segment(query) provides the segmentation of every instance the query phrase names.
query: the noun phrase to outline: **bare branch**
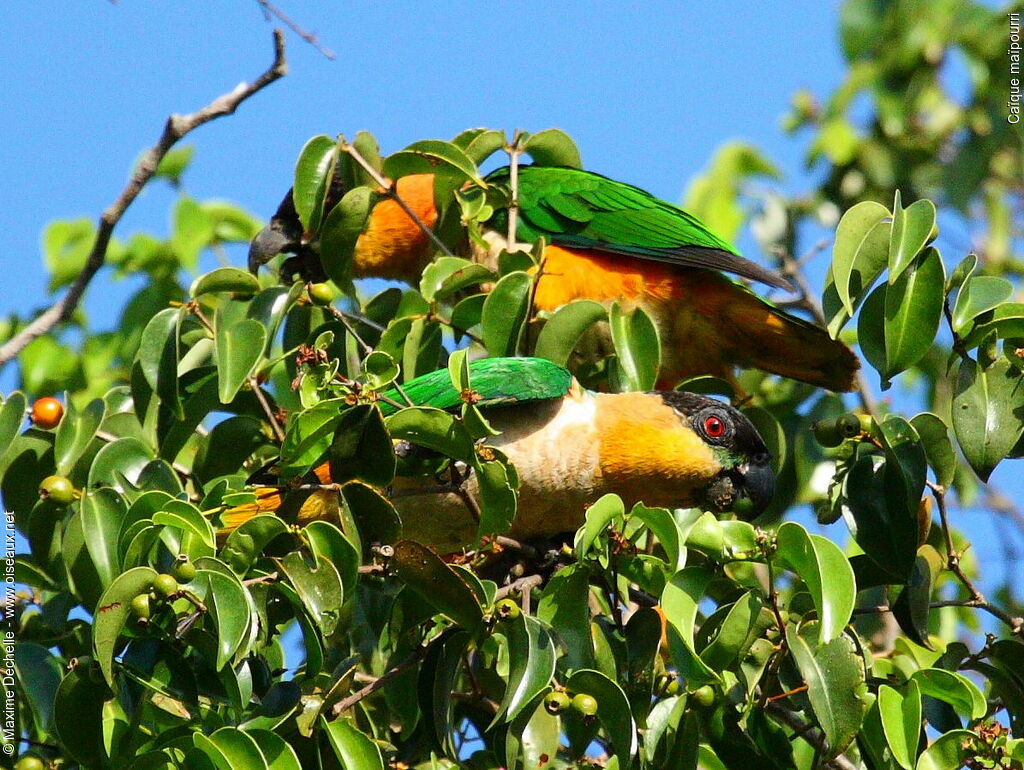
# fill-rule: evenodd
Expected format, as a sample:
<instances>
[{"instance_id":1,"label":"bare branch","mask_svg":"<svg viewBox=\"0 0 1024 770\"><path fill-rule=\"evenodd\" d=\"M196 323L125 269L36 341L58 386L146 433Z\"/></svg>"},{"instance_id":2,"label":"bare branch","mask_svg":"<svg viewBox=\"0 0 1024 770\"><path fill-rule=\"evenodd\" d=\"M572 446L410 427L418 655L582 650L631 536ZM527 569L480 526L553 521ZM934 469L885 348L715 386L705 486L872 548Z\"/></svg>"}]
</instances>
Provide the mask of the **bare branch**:
<instances>
[{"instance_id":1,"label":"bare branch","mask_svg":"<svg viewBox=\"0 0 1024 770\"><path fill-rule=\"evenodd\" d=\"M268 19L272 16L276 18L287 26L297 35L312 46L329 60L336 60L336 54L331 50L323 46L318 40L315 34L307 30L300 26L289 17L280 9L266 0L256 0L264 12L264 16Z\"/></svg>"},{"instance_id":2,"label":"bare branch","mask_svg":"<svg viewBox=\"0 0 1024 770\"><path fill-rule=\"evenodd\" d=\"M339 716L360 701L396 678L424 658L430 647L429 644L417 648L405 659L361 689L338 702L333 708L333 715Z\"/></svg>"},{"instance_id":3,"label":"bare branch","mask_svg":"<svg viewBox=\"0 0 1024 770\"><path fill-rule=\"evenodd\" d=\"M804 721L798 714L775 703L768 703L764 709L770 716L794 730L809 743L819 751L823 752L827 750L827 742L822 732ZM838 770L856 770L857 766L842 754L825 763L825 767L832 767Z\"/></svg>"},{"instance_id":4,"label":"bare branch","mask_svg":"<svg viewBox=\"0 0 1024 770\"><path fill-rule=\"evenodd\" d=\"M161 160L176 143L191 131L212 120L233 113L242 102L286 74L287 70L283 32L278 29L273 33L275 55L272 65L251 84L241 83L230 92L223 94L196 112L186 115L173 114L168 118L162 134L156 144L146 151L137 165L128 183L119 196L100 216L96 238L85 265L65 295L31 322L0 348L0 366L13 359L33 340L48 333L54 326L70 318L80 302L89 283L103 265L112 232L127 209L154 175Z\"/></svg>"}]
</instances>

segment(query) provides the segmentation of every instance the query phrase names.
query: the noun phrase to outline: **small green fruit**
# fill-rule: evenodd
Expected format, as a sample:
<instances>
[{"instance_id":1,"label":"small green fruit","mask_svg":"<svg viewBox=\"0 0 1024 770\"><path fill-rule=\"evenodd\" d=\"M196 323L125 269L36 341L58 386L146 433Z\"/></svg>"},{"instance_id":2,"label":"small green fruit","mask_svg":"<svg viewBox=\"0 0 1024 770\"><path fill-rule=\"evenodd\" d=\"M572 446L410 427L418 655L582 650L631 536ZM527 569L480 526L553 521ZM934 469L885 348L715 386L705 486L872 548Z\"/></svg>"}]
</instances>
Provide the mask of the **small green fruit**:
<instances>
[{"instance_id":1,"label":"small green fruit","mask_svg":"<svg viewBox=\"0 0 1024 770\"><path fill-rule=\"evenodd\" d=\"M544 708L551 714L556 714L568 708L570 704L570 699L564 692L558 691L553 691L544 698Z\"/></svg>"},{"instance_id":2,"label":"small green fruit","mask_svg":"<svg viewBox=\"0 0 1024 770\"><path fill-rule=\"evenodd\" d=\"M45 770L46 766L40 758L33 756L25 756L20 758L14 766L14 770Z\"/></svg>"},{"instance_id":3,"label":"small green fruit","mask_svg":"<svg viewBox=\"0 0 1024 770\"><path fill-rule=\"evenodd\" d=\"M130 609L133 615L139 619L150 619L152 611L149 594L139 594L132 599L130 605Z\"/></svg>"},{"instance_id":4,"label":"small green fruit","mask_svg":"<svg viewBox=\"0 0 1024 770\"><path fill-rule=\"evenodd\" d=\"M331 287L325 283L317 283L309 285L307 292L312 303L319 306L329 306L334 299L334 293Z\"/></svg>"},{"instance_id":5,"label":"small green fruit","mask_svg":"<svg viewBox=\"0 0 1024 770\"><path fill-rule=\"evenodd\" d=\"M703 685L692 693L691 697L696 705L701 708L708 708L715 702L715 691L710 685Z\"/></svg>"},{"instance_id":6,"label":"small green fruit","mask_svg":"<svg viewBox=\"0 0 1024 770\"><path fill-rule=\"evenodd\" d=\"M153 586L153 590L158 597L165 599L169 597L178 591L178 581L170 574L163 573L159 575L154 579Z\"/></svg>"},{"instance_id":7,"label":"small green fruit","mask_svg":"<svg viewBox=\"0 0 1024 770\"><path fill-rule=\"evenodd\" d=\"M196 577L197 569L186 554L181 554L176 559L171 570L171 574L179 584L189 583Z\"/></svg>"},{"instance_id":8,"label":"small green fruit","mask_svg":"<svg viewBox=\"0 0 1024 770\"><path fill-rule=\"evenodd\" d=\"M504 598L495 603L495 614L499 619L506 620L516 619L521 613L520 606L513 600L508 598Z\"/></svg>"},{"instance_id":9,"label":"small green fruit","mask_svg":"<svg viewBox=\"0 0 1024 770\"><path fill-rule=\"evenodd\" d=\"M598 710L598 701L592 696L585 693L577 693L572 700L572 707L586 717L594 716Z\"/></svg>"},{"instance_id":10,"label":"small green fruit","mask_svg":"<svg viewBox=\"0 0 1024 770\"><path fill-rule=\"evenodd\" d=\"M59 505L67 505L74 501L75 497L74 486L68 477L53 475L45 478L41 483L39 489L39 494L42 499L51 501Z\"/></svg>"},{"instance_id":11,"label":"small green fruit","mask_svg":"<svg viewBox=\"0 0 1024 770\"><path fill-rule=\"evenodd\" d=\"M812 430L815 438L820 445L827 448L831 448L839 446L843 442L843 437L838 428L837 420L832 418L815 421L812 426Z\"/></svg>"},{"instance_id":12,"label":"small green fruit","mask_svg":"<svg viewBox=\"0 0 1024 770\"><path fill-rule=\"evenodd\" d=\"M853 438L861 434L861 422L859 417L855 414L851 413L846 413L838 421L837 426L840 433L844 438Z\"/></svg>"}]
</instances>

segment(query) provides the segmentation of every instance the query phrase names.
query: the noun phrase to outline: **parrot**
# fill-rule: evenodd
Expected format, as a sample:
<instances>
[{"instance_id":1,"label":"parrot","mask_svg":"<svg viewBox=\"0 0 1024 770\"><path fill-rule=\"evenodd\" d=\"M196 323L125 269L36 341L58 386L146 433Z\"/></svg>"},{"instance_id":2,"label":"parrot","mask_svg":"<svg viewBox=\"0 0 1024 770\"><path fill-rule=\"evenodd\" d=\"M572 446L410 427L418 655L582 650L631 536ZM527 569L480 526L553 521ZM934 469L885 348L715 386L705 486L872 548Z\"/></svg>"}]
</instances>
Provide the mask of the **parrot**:
<instances>
[{"instance_id":1,"label":"parrot","mask_svg":"<svg viewBox=\"0 0 1024 770\"><path fill-rule=\"evenodd\" d=\"M644 309L657 326L662 347L662 365L657 387L670 388L687 378L710 374L733 382L734 367L753 367L835 391L853 391L859 362L851 350L819 326L782 311L724 272L785 289L791 288L783 278L745 258L688 212L639 188L586 170L555 166L525 165L518 167L516 244L506 243L511 195L510 169L502 166L483 178L496 204L482 236L491 247L475 250L477 260L487 263L503 248L517 248L542 236L546 243L536 281L534 308L549 313L577 298ZM433 252L428 236L391 200L383 200L370 212L367 227L356 243L352 266L355 277L393 278L415 284ZM276 215L250 245L249 264L253 270L278 252L302 250L302 228L287 195ZM424 223L436 223L432 174L420 174L399 178L396 189Z\"/></svg>"},{"instance_id":2,"label":"parrot","mask_svg":"<svg viewBox=\"0 0 1024 770\"><path fill-rule=\"evenodd\" d=\"M746 497L751 519L765 510L774 495L775 480L768 448L752 422L733 406L707 396L679 391L602 393L585 390L566 369L543 358L480 358L468 366L473 401L497 434L486 443L506 455L518 475L518 505L509 535L521 539L534 539L576 530L583 524L586 507L608 492L618 494L627 506L641 501L649 506L698 507L722 512ZM434 476L397 476L387 491L403 522L403 536L452 554L476 542L478 523L462 497L441 487ZM419 376L401 387L413 404L452 411L462 407L467 394L456 389L446 369ZM280 509L284 501L279 487L256 489L256 502L230 508L221 515L222 537L256 514ZM333 490L317 490L302 503L295 516L298 524L336 515L339 495ZM396 411L397 390L374 401L385 417ZM323 463L312 472L322 485L331 483L329 464ZM478 486L469 472L465 489L476 498Z\"/></svg>"}]
</instances>

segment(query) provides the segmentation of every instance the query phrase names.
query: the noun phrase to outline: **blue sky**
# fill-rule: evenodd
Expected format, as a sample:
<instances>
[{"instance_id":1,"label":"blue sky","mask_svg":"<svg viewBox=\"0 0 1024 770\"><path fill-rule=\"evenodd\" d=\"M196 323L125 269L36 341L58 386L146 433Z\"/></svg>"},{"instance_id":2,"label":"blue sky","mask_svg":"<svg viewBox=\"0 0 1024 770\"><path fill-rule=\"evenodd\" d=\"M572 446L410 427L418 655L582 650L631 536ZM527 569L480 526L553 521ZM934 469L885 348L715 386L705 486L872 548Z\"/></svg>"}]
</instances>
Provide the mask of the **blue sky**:
<instances>
[{"instance_id":1,"label":"blue sky","mask_svg":"<svg viewBox=\"0 0 1024 770\"><path fill-rule=\"evenodd\" d=\"M288 187L296 154L309 136L371 130L388 153L420 138L448 138L471 126L535 130L557 125L575 137L587 167L675 201L721 143L737 138L757 144L785 173L785 188L798 192L812 185L802 164L804 140L785 136L779 126L792 93L802 87L824 96L839 82L843 70L837 42L837 3L797 0L782 5L741 2L646 2L389 3L277 0L283 9L339 55L331 62L294 35L288 34L289 75L242 106L236 115L204 126L185 140L197 149L184 186L194 198L228 198L260 216L269 216ZM169 112L191 112L242 80L251 80L271 63L271 29L254 0L230 3L201 0L78 0L73 3L39 0L7 16L3 73L4 135L0 153L8 194L2 211L5 273L0 312L27 314L46 297L39 245L40 230L52 219L86 216L93 220L118 194L137 155L155 141ZM117 227L119 237L141 230L166 233L172 192L163 184L145 192ZM128 291L100 274L85 304L96 327L109 328ZM986 517L957 524L980 538L981 553L999 556ZM1021 492L1016 463L1005 463L993 477L1003 488ZM759 260L751 238L739 240ZM245 261L241 250L231 253L236 265ZM0 383L10 389L10 373Z\"/></svg>"}]
</instances>

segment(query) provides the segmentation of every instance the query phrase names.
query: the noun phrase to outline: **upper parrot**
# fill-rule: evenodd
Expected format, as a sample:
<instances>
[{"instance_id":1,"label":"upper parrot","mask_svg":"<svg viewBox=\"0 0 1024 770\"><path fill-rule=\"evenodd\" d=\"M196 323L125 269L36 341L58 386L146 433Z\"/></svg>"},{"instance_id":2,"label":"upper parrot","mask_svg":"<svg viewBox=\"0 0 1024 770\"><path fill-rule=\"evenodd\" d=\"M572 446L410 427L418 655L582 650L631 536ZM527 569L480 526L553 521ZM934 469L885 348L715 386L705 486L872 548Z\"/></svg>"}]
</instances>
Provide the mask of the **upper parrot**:
<instances>
[{"instance_id":1,"label":"upper parrot","mask_svg":"<svg viewBox=\"0 0 1024 770\"><path fill-rule=\"evenodd\" d=\"M472 390L479 399L476 404L499 435L486 442L504 453L518 472L518 510L511 529L512 537L535 538L575 530L583 523L586 506L605 493L618 493L626 502L675 507L701 506L716 511L728 510L741 496L749 499L752 516L760 515L772 498L775 483L768 450L753 424L737 409L706 396L676 391L610 394L585 391L565 369L541 358L499 358L474 361L469 367ZM461 497L440 487L433 476L397 476L389 489L403 523L403 535L449 553L475 543L478 524ZM449 410L462 406L464 396L454 388L447 369L420 376L402 387L414 404ZM227 531L258 513L282 507L281 492L270 488L257 491L257 503L228 510L221 517ZM335 515L338 493L323 489L301 503L296 514L298 522ZM395 391L376 402L384 414L396 411L387 401L401 397ZM330 483L329 467L325 463L314 471L321 483ZM466 487L476 497L476 481L471 473Z\"/></svg>"},{"instance_id":2,"label":"upper parrot","mask_svg":"<svg viewBox=\"0 0 1024 770\"><path fill-rule=\"evenodd\" d=\"M780 310L719 270L788 289L784 279L743 257L689 213L638 188L574 168L523 165L518 170L517 244L530 243L542 235L547 243L533 301L537 310L552 311L577 298L644 308L657 325L663 350L659 387L672 387L684 378L706 374L732 379L734 366L753 367L838 391L852 390L859 362L852 352L823 329ZM392 200L385 200L372 209L366 229L355 244L353 275L395 278L415 283L432 253L428 237ZM249 266L254 268L280 251L300 252L302 230L292 209L288 212L289 195L268 227L252 243ZM492 252L475 254L485 263L507 244L509 168L499 168L484 179L498 207L485 225ZM427 225L436 222L431 175L422 174L400 178L397 192Z\"/></svg>"}]
</instances>

